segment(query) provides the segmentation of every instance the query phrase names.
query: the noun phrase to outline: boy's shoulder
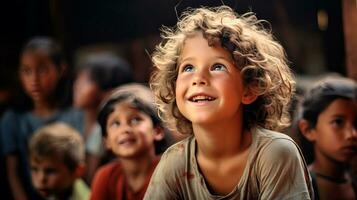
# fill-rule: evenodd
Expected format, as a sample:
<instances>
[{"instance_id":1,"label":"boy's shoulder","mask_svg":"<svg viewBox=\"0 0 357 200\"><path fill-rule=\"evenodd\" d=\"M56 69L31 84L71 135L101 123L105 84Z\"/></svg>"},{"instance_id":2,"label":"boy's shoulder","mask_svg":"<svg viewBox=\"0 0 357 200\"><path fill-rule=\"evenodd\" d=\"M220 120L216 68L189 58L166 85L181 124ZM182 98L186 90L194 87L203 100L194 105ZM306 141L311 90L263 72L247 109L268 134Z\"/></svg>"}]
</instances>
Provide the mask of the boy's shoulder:
<instances>
[{"instance_id":1,"label":"boy's shoulder","mask_svg":"<svg viewBox=\"0 0 357 200\"><path fill-rule=\"evenodd\" d=\"M90 190L87 184L81 179L76 179L73 186L73 190L72 197L71 199L76 200L88 200L90 196Z\"/></svg>"},{"instance_id":2,"label":"boy's shoulder","mask_svg":"<svg viewBox=\"0 0 357 200\"><path fill-rule=\"evenodd\" d=\"M297 156L301 153L298 146L291 137L283 133L278 132L266 129L258 128L255 133L254 137L256 141L254 141L255 145L255 149L258 151L261 156L265 157L269 157L269 159L277 158L276 159L284 158L295 155Z\"/></svg>"},{"instance_id":3,"label":"boy's shoulder","mask_svg":"<svg viewBox=\"0 0 357 200\"><path fill-rule=\"evenodd\" d=\"M115 175L116 176L122 174L122 169L121 165L119 161L113 161L111 162L106 164L98 168L97 173L96 171L96 176L107 177L107 178L111 177Z\"/></svg>"},{"instance_id":4,"label":"boy's shoulder","mask_svg":"<svg viewBox=\"0 0 357 200\"><path fill-rule=\"evenodd\" d=\"M11 109L6 110L1 116L1 119L4 120L4 119L7 120L7 119L10 120L23 117L27 115L25 114L28 114L28 112L24 111L18 111Z\"/></svg>"},{"instance_id":5,"label":"boy's shoulder","mask_svg":"<svg viewBox=\"0 0 357 200\"><path fill-rule=\"evenodd\" d=\"M294 143L293 139L289 136L283 133L267 129L261 128L256 128L255 130L254 128L253 134L255 134L255 139L262 142L279 142L290 141Z\"/></svg>"},{"instance_id":6,"label":"boy's shoulder","mask_svg":"<svg viewBox=\"0 0 357 200\"><path fill-rule=\"evenodd\" d=\"M193 136L190 136L176 143L171 146L162 154L158 167L164 169L160 173L164 174L179 173L183 170L184 170L186 165L190 162L190 158L194 155L195 147L195 140Z\"/></svg>"},{"instance_id":7,"label":"boy's shoulder","mask_svg":"<svg viewBox=\"0 0 357 200\"><path fill-rule=\"evenodd\" d=\"M81 110L77 108L71 107L65 107L67 108L62 108L59 113L60 116L64 117L68 117L83 118L84 116L84 112Z\"/></svg>"},{"instance_id":8,"label":"boy's shoulder","mask_svg":"<svg viewBox=\"0 0 357 200\"><path fill-rule=\"evenodd\" d=\"M165 151L161 157L161 158L173 155L182 155L188 153L191 149L195 142L194 136L192 135L191 135L186 138L185 138L178 142L172 145Z\"/></svg>"}]
</instances>

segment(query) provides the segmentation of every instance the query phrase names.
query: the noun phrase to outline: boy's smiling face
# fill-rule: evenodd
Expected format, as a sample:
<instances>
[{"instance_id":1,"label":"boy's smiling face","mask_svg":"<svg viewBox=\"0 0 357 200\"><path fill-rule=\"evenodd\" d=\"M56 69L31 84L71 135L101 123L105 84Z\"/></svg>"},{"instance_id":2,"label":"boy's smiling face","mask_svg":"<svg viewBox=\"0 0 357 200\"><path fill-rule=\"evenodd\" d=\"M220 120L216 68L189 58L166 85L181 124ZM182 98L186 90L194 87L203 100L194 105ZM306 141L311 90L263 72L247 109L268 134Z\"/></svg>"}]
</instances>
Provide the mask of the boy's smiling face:
<instances>
[{"instance_id":1,"label":"boy's smiling face","mask_svg":"<svg viewBox=\"0 0 357 200\"><path fill-rule=\"evenodd\" d=\"M151 119L148 115L134 107L130 102L124 102L119 103L114 106L114 110L108 117L106 128L107 130L107 135L105 139L106 145L111 150L117 155L121 158L126 159L132 159L142 155L147 154L155 155L155 150L154 141L162 139L164 134L162 128L154 127L153 123Z\"/></svg>"},{"instance_id":2,"label":"boy's smiling face","mask_svg":"<svg viewBox=\"0 0 357 200\"><path fill-rule=\"evenodd\" d=\"M219 45L215 45L209 46L207 41L199 31L198 33L186 39L183 46L182 53L179 59L178 66L178 76L176 82L176 97L177 105L181 113L194 124L206 124L228 120L234 120L240 117L240 112L242 103L250 104L245 97L243 83L240 72L235 65L230 53Z\"/></svg>"}]
</instances>

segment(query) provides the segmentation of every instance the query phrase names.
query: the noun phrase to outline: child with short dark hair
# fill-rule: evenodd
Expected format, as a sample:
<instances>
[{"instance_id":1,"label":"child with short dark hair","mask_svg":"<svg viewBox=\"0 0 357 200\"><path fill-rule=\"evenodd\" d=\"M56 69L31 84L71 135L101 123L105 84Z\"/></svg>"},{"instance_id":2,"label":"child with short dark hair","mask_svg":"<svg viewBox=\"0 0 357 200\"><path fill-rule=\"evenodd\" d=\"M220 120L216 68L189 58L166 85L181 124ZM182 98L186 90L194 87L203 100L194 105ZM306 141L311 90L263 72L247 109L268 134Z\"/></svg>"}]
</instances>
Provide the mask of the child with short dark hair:
<instances>
[{"instance_id":1,"label":"child with short dark hair","mask_svg":"<svg viewBox=\"0 0 357 200\"><path fill-rule=\"evenodd\" d=\"M116 160L98 169L92 183L92 190L91 199L111 199L119 200L123 199L130 200L134 199L138 200L143 198L152 173L154 170L159 160L158 155L164 151L172 142L171 136L158 116L154 103L152 94L148 87L140 84L128 84L120 87L111 94L111 96L105 100L98 116L98 121L101 127L106 146L117 156Z\"/></svg>"},{"instance_id":2,"label":"child with short dark hair","mask_svg":"<svg viewBox=\"0 0 357 200\"><path fill-rule=\"evenodd\" d=\"M313 154L313 162L308 166L312 177L315 195L315 199L357 199L357 184L349 172L350 162L357 154L357 84L352 80L341 77L328 77L319 81L308 90L301 102L299 110L299 117L298 124L300 132L306 139L310 143L301 142L306 145L304 150L312 149Z\"/></svg>"},{"instance_id":3,"label":"child with short dark hair","mask_svg":"<svg viewBox=\"0 0 357 200\"><path fill-rule=\"evenodd\" d=\"M131 67L126 61L111 53L98 53L87 56L77 67L77 76L74 85L73 95L74 97L74 106L83 110L85 122L84 125L84 134L86 150L86 164L87 168L85 178L88 183L90 183L105 154L102 142L100 127L96 120L100 103L113 89L123 84L129 83L133 81L133 75Z\"/></svg>"},{"instance_id":4,"label":"child with short dark hair","mask_svg":"<svg viewBox=\"0 0 357 200\"><path fill-rule=\"evenodd\" d=\"M151 79L151 84L164 120L181 133L193 135L169 148L163 155L153 175L144 199L308 199L312 198L312 189L306 164L298 147L290 137L278 132L289 125L288 105L293 94L295 82L287 64L283 48L252 14L238 16L230 7L223 6L214 8L199 8L185 12L175 27L163 29L163 42L158 46L152 58L156 68Z\"/></svg>"},{"instance_id":5,"label":"child with short dark hair","mask_svg":"<svg viewBox=\"0 0 357 200\"><path fill-rule=\"evenodd\" d=\"M36 131L29 141L29 152L32 180L34 187L44 199L59 200L87 200L89 197L90 190L80 178L84 172L85 168L84 157L85 159L83 138L81 136L75 129L64 123L53 123L45 126Z\"/></svg>"}]
</instances>

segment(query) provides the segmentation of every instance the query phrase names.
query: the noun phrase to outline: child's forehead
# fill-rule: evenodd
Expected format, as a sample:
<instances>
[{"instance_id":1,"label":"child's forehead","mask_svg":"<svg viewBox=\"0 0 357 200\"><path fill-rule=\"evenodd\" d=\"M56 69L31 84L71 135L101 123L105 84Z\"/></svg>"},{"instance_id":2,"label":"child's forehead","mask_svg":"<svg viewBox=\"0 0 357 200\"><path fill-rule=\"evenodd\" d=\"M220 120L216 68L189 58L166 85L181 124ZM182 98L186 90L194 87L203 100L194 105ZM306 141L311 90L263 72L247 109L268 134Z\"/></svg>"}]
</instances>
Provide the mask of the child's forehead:
<instances>
[{"instance_id":1,"label":"child's forehead","mask_svg":"<svg viewBox=\"0 0 357 200\"><path fill-rule=\"evenodd\" d=\"M44 166L58 166L64 164L61 157L57 155L53 156L48 155L48 156L31 155L30 158L31 165Z\"/></svg>"},{"instance_id":2,"label":"child's forehead","mask_svg":"<svg viewBox=\"0 0 357 200\"><path fill-rule=\"evenodd\" d=\"M145 114L136 104L135 106L134 100L128 99L127 99L120 101L116 102L113 106L113 112L108 116L115 114L123 113L126 114L133 113L133 112L137 113L141 113ZM126 112L123 112L124 111Z\"/></svg>"},{"instance_id":3,"label":"child's forehead","mask_svg":"<svg viewBox=\"0 0 357 200\"><path fill-rule=\"evenodd\" d=\"M182 63L184 59L193 58L195 57L195 52L197 53L196 49L199 48L203 50L205 49L206 51L203 55L208 55L212 56L212 58L216 57L218 58L222 58L230 62L234 63L234 60L232 56L232 53L230 52L226 49L222 47L217 38L213 37L209 39L201 32L197 32L194 34L190 35L184 40L178 60L178 64Z\"/></svg>"},{"instance_id":4,"label":"child's forehead","mask_svg":"<svg viewBox=\"0 0 357 200\"><path fill-rule=\"evenodd\" d=\"M32 62L46 62L50 61L50 59L47 53L40 51L25 51L21 57L22 62Z\"/></svg>"}]
</instances>

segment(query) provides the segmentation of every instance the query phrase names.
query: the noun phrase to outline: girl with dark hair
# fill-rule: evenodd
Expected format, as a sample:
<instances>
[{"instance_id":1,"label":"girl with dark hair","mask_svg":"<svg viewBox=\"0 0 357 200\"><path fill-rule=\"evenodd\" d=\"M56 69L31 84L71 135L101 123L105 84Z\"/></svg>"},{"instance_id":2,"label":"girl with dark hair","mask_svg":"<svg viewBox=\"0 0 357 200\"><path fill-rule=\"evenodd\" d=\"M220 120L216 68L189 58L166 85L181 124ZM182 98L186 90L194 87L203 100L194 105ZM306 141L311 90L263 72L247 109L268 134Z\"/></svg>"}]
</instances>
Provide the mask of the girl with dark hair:
<instances>
[{"instance_id":1,"label":"girl with dark hair","mask_svg":"<svg viewBox=\"0 0 357 200\"><path fill-rule=\"evenodd\" d=\"M57 121L68 123L82 133L83 127L83 116L81 112L68 107L69 100L68 81L65 76L66 66L62 52L58 44L50 38L44 37L38 37L30 40L24 47L20 55L19 78L26 98L20 100L28 102L16 107L12 110L7 111L2 118L0 126L3 144L3 152L6 158L7 171L11 190L15 199L37 199L39 198L32 185L30 177L30 172L28 160L28 140L35 130L46 124Z\"/></svg>"}]
</instances>

